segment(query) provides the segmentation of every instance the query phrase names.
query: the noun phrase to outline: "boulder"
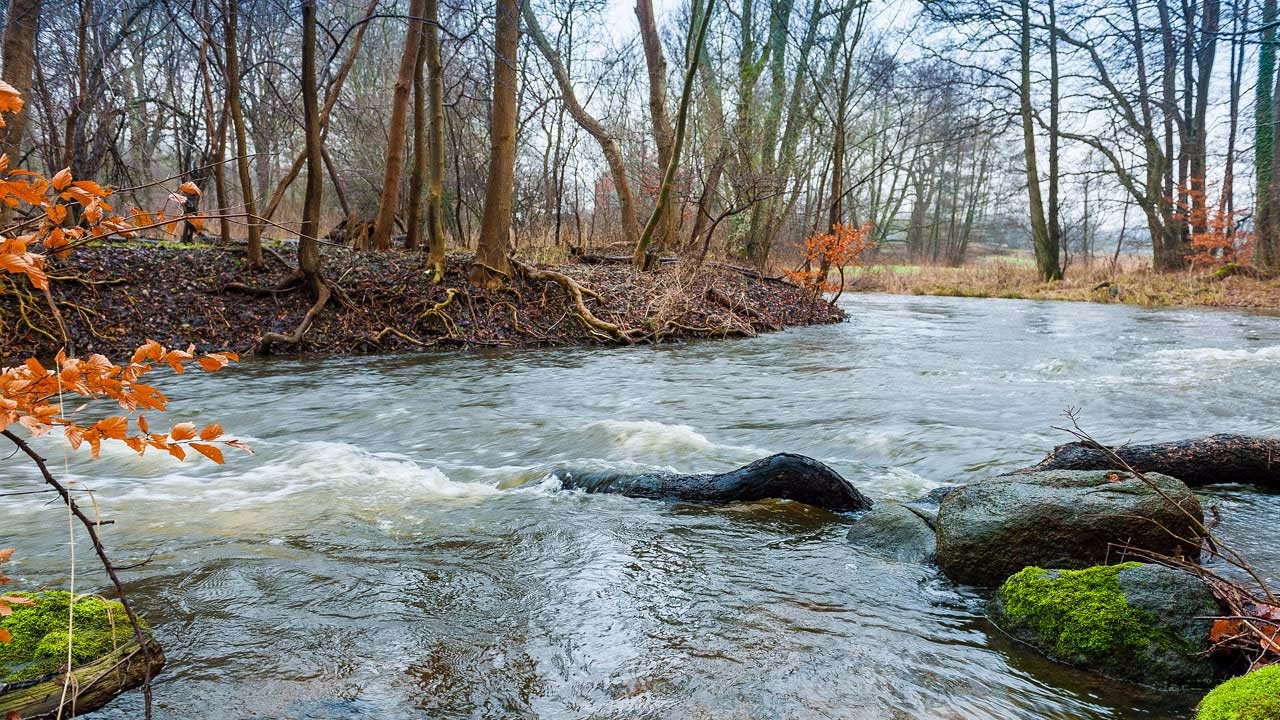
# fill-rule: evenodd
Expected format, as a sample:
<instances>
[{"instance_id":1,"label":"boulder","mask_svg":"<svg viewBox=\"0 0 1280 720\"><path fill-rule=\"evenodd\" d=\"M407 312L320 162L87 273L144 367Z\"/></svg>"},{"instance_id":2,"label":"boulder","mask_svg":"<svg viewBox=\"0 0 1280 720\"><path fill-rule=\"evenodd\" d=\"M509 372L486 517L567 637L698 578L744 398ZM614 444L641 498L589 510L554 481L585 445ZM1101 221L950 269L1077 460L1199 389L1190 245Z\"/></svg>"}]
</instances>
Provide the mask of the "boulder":
<instances>
[{"instance_id":1,"label":"boulder","mask_svg":"<svg viewBox=\"0 0 1280 720\"><path fill-rule=\"evenodd\" d=\"M876 554L899 562L920 563L932 562L936 554L936 543L935 532L924 512L903 504L892 502L881 502L857 520L846 536L852 544L867 549Z\"/></svg>"},{"instance_id":2,"label":"boulder","mask_svg":"<svg viewBox=\"0 0 1280 720\"><path fill-rule=\"evenodd\" d=\"M1049 570L1030 566L1012 576L1002 585L990 605L992 619L1009 634L1033 646L1054 659L1120 679L1162 688L1211 687L1218 673L1214 662L1209 658L1211 620L1206 619L1219 613L1218 603L1207 586L1191 574L1162 566L1131 562L1118 565L1097 566L1081 570Z\"/></svg>"},{"instance_id":3,"label":"boulder","mask_svg":"<svg viewBox=\"0 0 1280 720\"><path fill-rule=\"evenodd\" d=\"M1189 488L1177 479L1157 474L1146 475L1159 491L1129 474L1104 471L1043 471L1000 476L951 490L942 501L937 518L938 561L947 576L958 582L992 587L1026 566L1077 569L1121 559L1120 545L1175 556L1198 559L1200 547L1197 529L1203 518L1201 506Z\"/></svg>"},{"instance_id":4,"label":"boulder","mask_svg":"<svg viewBox=\"0 0 1280 720\"><path fill-rule=\"evenodd\" d=\"M1280 717L1280 665L1268 665L1242 676L1231 679L1216 687L1204 697L1198 708L1195 720L1275 720Z\"/></svg>"},{"instance_id":5,"label":"boulder","mask_svg":"<svg viewBox=\"0 0 1280 720\"><path fill-rule=\"evenodd\" d=\"M684 474L661 472L630 473L612 472L586 472L570 469L557 469L552 474L559 479L563 488L583 490L588 493L611 493L643 498L701 503L751 502L768 499L782 499L795 501L838 512L862 511L870 508L873 504L847 480L821 462L799 454L783 453L766 457L727 473Z\"/></svg>"}]
</instances>

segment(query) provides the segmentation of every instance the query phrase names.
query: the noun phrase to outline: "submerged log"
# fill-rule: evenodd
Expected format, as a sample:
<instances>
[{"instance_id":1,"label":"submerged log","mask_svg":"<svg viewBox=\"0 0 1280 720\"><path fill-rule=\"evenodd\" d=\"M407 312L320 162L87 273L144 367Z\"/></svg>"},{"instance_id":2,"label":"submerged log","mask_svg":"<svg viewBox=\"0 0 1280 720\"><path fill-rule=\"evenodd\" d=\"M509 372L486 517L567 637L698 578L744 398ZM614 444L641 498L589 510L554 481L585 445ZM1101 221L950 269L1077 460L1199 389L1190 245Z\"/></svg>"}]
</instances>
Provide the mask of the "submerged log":
<instances>
[{"instance_id":1,"label":"submerged log","mask_svg":"<svg viewBox=\"0 0 1280 720\"><path fill-rule=\"evenodd\" d=\"M567 469L554 472L565 489L579 489L589 493L610 493L642 498L712 504L777 499L791 500L838 512L867 510L873 504L848 481L821 462L798 454L782 453L763 458L743 467L726 473L683 474L659 472L641 473L599 472L581 472Z\"/></svg>"},{"instance_id":2,"label":"submerged log","mask_svg":"<svg viewBox=\"0 0 1280 720\"><path fill-rule=\"evenodd\" d=\"M55 673L30 680L0 684L0 716L8 717L12 714L25 720L38 720L58 717L67 718L91 712L105 705L123 692L141 686L146 676L146 659L138 644L131 641L95 661L72 669L69 687L65 673ZM153 640L148 639L148 648L151 661L151 677L155 676L163 667L165 660L161 647ZM64 695L64 685L68 688Z\"/></svg>"},{"instance_id":3,"label":"submerged log","mask_svg":"<svg viewBox=\"0 0 1280 720\"><path fill-rule=\"evenodd\" d=\"M1280 489L1280 439L1263 438L1228 434L1219 434L1200 438L1153 444L1116 446L1109 448L1134 469L1142 473L1155 472L1175 477L1192 486L1226 483L1254 484L1260 487ZM1014 472L1021 473L1051 470L1119 470L1114 459L1109 454L1081 442L1074 442L1057 447L1038 464Z\"/></svg>"}]
</instances>

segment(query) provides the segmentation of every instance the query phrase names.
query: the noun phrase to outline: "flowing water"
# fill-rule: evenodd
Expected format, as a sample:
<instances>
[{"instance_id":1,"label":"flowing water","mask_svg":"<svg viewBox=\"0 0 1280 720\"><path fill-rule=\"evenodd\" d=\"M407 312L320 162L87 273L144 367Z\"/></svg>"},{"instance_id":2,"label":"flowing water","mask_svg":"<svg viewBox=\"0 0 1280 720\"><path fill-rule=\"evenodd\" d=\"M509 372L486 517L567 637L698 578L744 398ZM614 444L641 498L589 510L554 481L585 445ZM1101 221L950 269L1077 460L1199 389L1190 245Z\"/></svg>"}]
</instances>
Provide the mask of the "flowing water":
<instances>
[{"instance_id":1,"label":"flowing water","mask_svg":"<svg viewBox=\"0 0 1280 720\"><path fill-rule=\"evenodd\" d=\"M158 718L1185 718L1195 697L1152 693L1054 665L1005 640L983 617L982 594L950 584L934 569L882 560L844 541L850 519L788 502L709 508L559 491L546 472L556 465L720 471L779 450L809 454L833 466L872 497L908 499L944 483L964 482L1028 464L1068 437L1052 429L1068 406L1080 407L1085 427L1105 441L1156 441L1221 431L1279 435L1280 319L1263 315L1018 301L858 296L845 300L851 321L738 341L635 348L466 353L311 361L248 361L221 373L167 384L183 420L217 421L249 440L257 452L219 467L112 449L93 465L44 440L56 468L96 489L110 545L122 563L154 554L149 565L129 573L133 597L166 649L169 665L154 688ZM44 495L6 497L0 508L1 545L20 549L8 569L22 586L68 582L65 514ZM1224 532L1273 578L1280 579L1280 498L1226 486L1206 491L1222 505ZM0 492L34 487L34 477L17 457L0 460ZM104 587L84 542L77 551L77 589ZM140 697L132 692L93 717L138 718Z\"/></svg>"}]
</instances>

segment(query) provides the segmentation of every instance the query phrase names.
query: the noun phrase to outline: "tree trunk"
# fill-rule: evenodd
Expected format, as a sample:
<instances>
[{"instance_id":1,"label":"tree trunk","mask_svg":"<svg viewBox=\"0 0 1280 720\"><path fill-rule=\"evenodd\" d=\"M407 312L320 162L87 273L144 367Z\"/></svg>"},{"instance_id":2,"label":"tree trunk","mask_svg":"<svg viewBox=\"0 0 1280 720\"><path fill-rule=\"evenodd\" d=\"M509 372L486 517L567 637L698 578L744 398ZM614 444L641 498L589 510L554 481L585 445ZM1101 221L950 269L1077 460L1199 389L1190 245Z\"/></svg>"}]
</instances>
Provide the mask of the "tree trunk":
<instances>
[{"instance_id":1,"label":"tree trunk","mask_svg":"<svg viewBox=\"0 0 1280 720\"><path fill-rule=\"evenodd\" d=\"M636 0L635 13L638 19L647 68L649 85L649 106L654 140L657 151L659 172L663 174L673 161L674 138L670 120L666 110L667 85L666 81L667 67L654 15L652 0ZM657 201L660 214L654 241L658 249L675 243L676 216L673 199L670 193L664 196L659 192ZM696 66L696 59L690 61L690 66Z\"/></svg>"},{"instance_id":2,"label":"tree trunk","mask_svg":"<svg viewBox=\"0 0 1280 720\"><path fill-rule=\"evenodd\" d=\"M695 41L691 43L688 64L685 72L670 160L666 167L658 193L658 201L635 248L633 255L633 266L642 269L647 267L650 247L663 214L663 206L669 200L684 140L689 106L698 62L716 0L708 0L706 8L697 32ZM638 5L648 0L639 0Z\"/></svg>"},{"instance_id":3,"label":"tree trunk","mask_svg":"<svg viewBox=\"0 0 1280 720\"><path fill-rule=\"evenodd\" d=\"M443 282L446 260L442 201L445 172L445 121L443 99L443 72L440 49L440 33L438 23L438 0L425 0L425 16L428 23L424 29L424 44L428 64L429 140L427 210L426 224L429 262L434 270L433 283Z\"/></svg>"},{"instance_id":4,"label":"tree trunk","mask_svg":"<svg viewBox=\"0 0 1280 720\"><path fill-rule=\"evenodd\" d=\"M1280 440L1227 434L1220 434L1207 437L1155 444L1118 446L1110 449L1138 472L1155 472L1175 477L1192 486L1220 483L1246 483L1271 488L1280 488ZM1075 442L1057 447L1038 464L1016 471L1029 472L1048 470L1120 470L1109 455L1082 442Z\"/></svg>"},{"instance_id":5,"label":"tree trunk","mask_svg":"<svg viewBox=\"0 0 1280 720\"><path fill-rule=\"evenodd\" d=\"M1264 0L1261 22L1262 32L1258 58L1255 122L1254 155L1257 179L1256 199L1257 207L1255 265L1267 269L1280 267L1280 234L1277 230L1277 209L1272 201L1272 150L1276 120L1273 87L1275 77L1277 0Z\"/></svg>"},{"instance_id":6,"label":"tree trunk","mask_svg":"<svg viewBox=\"0 0 1280 720\"><path fill-rule=\"evenodd\" d=\"M1059 249L1051 245L1052 239L1047 226L1038 173L1035 140L1035 121L1031 101L1031 24L1029 14L1029 0L1021 0L1020 54L1021 70L1019 87L1020 93L1020 110L1023 138L1030 221L1037 266L1040 275L1045 281L1062 277L1059 263Z\"/></svg>"},{"instance_id":7,"label":"tree trunk","mask_svg":"<svg viewBox=\"0 0 1280 720\"><path fill-rule=\"evenodd\" d=\"M323 197L323 176L322 141L318 105L315 63L316 29L316 0L303 0L303 22L301 88L304 111L306 168L307 176L302 220L298 244L298 266L305 283L316 297L325 298L329 292L321 275L319 248L320 214Z\"/></svg>"},{"instance_id":8,"label":"tree trunk","mask_svg":"<svg viewBox=\"0 0 1280 720\"><path fill-rule=\"evenodd\" d=\"M427 120L426 95L427 91L424 70L427 53L426 43L420 41L416 58L413 85L413 163L409 186L409 202L405 248L409 250L415 250L422 246L423 225L423 200L426 189L427 163Z\"/></svg>"},{"instance_id":9,"label":"tree trunk","mask_svg":"<svg viewBox=\"0 0 1280 720\"><path fill-rule=\"evenodd\" d=\"M401 58L397 80L394 87L392 109L382 188L378 213L375 219L373 238L373 246L380 251L389 249L399 203L401 178L405 156L405 139L410 97L413 85L422 36L422 23L411 19ZM420 18L425 14L424 0L410 0L410 16Z\"/></svg>"},{"instance_id":10,"label":"tree trunk","mask_svg":"<svg viewBox=\"0 0 1280 720\"><path fill-rule=\"evenodd\" d=\"M225 23L224 32L224 49L226 68L227 97L232 119L237 149L237 165L246 220L247 232L246 261L251 268L261 268L263 264L261 237L261 226L258 221L248 150L246 128L240 98L240 74L237 39L238 35L238 0L224 0L223 6Z\"/></svg>"},{"instance_id":11,"label":"tree trunk","mask_svg":"<svg viewBox=\"0 0 1280 720\"><path fill-rule=\"evenodd\" d=\"M526 27L535 44L546 59L552 70L560 89L562 101L574 120L597 141L608 164L616 195L618 199L622 226L623 241L633 247L638 242L640 230L626 167L615 140L602 124L581 106L573 89L571 81L560 57L545 36L530 4L526 3L523 11Z\"/></svg>"},{"instance_id":12,"label":"tree trunk","mask_svg":"<svg viewBox=\"0 0 1280 720\"><path fill-rule=\"evenodd\" d=\"M3 80L13 87L28 104L31 100L30 93L35 62L34 43L38 29L42 0L11 0L7 11L3 35L0 39L0 59L3 63ZM28 111L25 103L23 109L5 117L6 126L0 129L0 151L9 156L11 168L20 165L20 149L25 131Z\"/></svg>"},{"instance_id":13,"label":"tree trunk","mask_svg":"<svg viewBox=\"0 0 1280 720\"><path fill-rule=\"evenodd\" d=\"M518 106L517 93L517 56L519 41L520 0L496 0L496 12L494 50L493 98L490 122L490 154L480 235L475 260L469 272L471 282L484 287L495 288L501 286L510 275L510 266L507 254L510 236Z\"/></svg>"},{"instance_id":14,"label":"tree trunk","mask_svg":"<svg viewBox=\"0 0 1280 720\"><path fill-rule=\"evenodd\" d=\"M325 105L321 112L320 119L322 131L322 143L327 134L329 117L349 73L354 64L370 19L376 11L378 4L383 0L370 0L354 33L349 49L326 92ZM301 172L306 159L305 149L297 154L293 162L273 193L263 213L265 219L270 219L274 214L288 188Z\"/></svg>"}]
</instances>

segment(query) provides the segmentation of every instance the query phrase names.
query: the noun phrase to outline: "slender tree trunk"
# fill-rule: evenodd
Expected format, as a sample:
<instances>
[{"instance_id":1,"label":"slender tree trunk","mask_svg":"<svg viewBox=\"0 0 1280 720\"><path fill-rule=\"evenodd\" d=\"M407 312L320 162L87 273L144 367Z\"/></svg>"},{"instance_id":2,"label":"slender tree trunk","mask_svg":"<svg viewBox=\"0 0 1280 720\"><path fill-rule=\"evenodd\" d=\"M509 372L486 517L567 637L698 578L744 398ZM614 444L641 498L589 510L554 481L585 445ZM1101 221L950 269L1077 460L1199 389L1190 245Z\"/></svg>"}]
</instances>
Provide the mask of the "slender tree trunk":
<instances>
[{"instance_id":1,"label":"slender tree trunk","mask_svg":"<svg viewBox=\"0 0 1280 720\"><path fill-rule=\"evenodd\" d=\"M708 0L706 8L698 28L695 41L690 45L688 64L684 77L671 155L659 188L657 204L647 223L633 254L633 266L643 269L648 265L649 249L661 219L664 205L669 199L674 181L685 135L688 113L696 71L715 2L715 0ZM648 0L639 0L638 4Z\"/></svg>"},{"instance_id":2,"label":"slender tree trunk","mask_svg":"<svg viewBox=\"0 0 1280 720\"><path fill-rule=\"evenodd\" d=\"M671 123L666 110L667 97L667 66L654 15L652 0L636 0L635 13L638 19L647 68L649 85L649 106L654 140L657 151L659 172L664 173L671 164L674 150L674 137ZM660 211L655 240L656 248L662 248L675 244L676 213L671 192L664 196L659 190L658 201ZM689 64L696 67L696 59Z\"/></svg>"},{"instance_id":3,"label":"slender tree trunk","mask_svg":"<svg viewBox=\"0 0 1280 720\"><path fill-rule=\"evenodd\" d=\"M366 29L381 0L370 0L350 42L349 49L326 92L325 104L321 112L320 119L322 131L322 142L327 135L329 118L333 107L336 103L346 79L356 60ZM296 155L293 162L273 193L263 213L265 219L270 219L283 199L285 192L302 171L306 158L305 149Z\"/></svg>"},{"instance_id":4,"label":"slender tree trunk","mask_svg":"<svg viewBox=\"0 0 1280 720\"><path fill-rule=\"evenodd\" d=\"M424 69L427 53L426 42L420 42L417 53L413 84L413 164L409 184L409 201L405 249L416 250L424 244L422 238L424 233L423 200L427 185L426 181L428 160L427 153L427 92Z\"/></svg>"},{"instance_id":5,"label":"slender tree trunk","mask_svg":"<svg viewBox=\"0 0 1280 720\"><path fill-rule=\"evenodd\" d=\"M627 170L616 141L606 128L579 103L566 69L560 57L545 36L531 6L526 4L523 12L526 28L532 39L551 67L560 89L562 101L574 120L597 141L609 167L620 209L623 240L633 247L638 242L640 229Z\"/></svg>"},{"instance_id":6,"label":"slender tree trunk","mask_svg":"<svg viewBox=\"0 0 1280 720\"><path fill-rule=\"evenodd\" d=\"M373 234L373 246L380 251L389 249L399 203L401 179L405 157L405 141L409 104L422 36L422 23L411 19L402 54L396 83L394 87L392 109L382 188L378 213L375 219ZM424 0L410 0L410 16L420 19L424 14Z\"/></svg>"},{"instance_id":7,"label":"slender tree trunk","mask_svg":"<svg viewBox=\"0 0 1280 720\"><path fill-rule=\"evenodd\" d=\"M1046 280L1062 279L1064 267L1056 258L1061 248L1063 249L1059 192L1060 180L1060 79L1057 28L1056 0L1048 0L1049 21L1050 73L1050 109L1048 161L1048 179L1049 191L1047 214L1047 224L1048 238L1046 252L1051 252L1056 256L1053 265L1041 268L1042 277Z\"/></svg>"},{"instance_id":8,"label":"slender tree trunk","mask_svg":"<svg viewBox=\"0 0 1280 720\"><path fill-rule=\"evenodd\" d=\"M248 151L247 134L240 98L241 90L238 45L238 0L224 0L223 7L225 26L224 52L226 67L227 97L231 114L237 149L237 165L246 220L247 232L246 261L251 268L261 268L263 264L261 237L261 226L258 219Z\"/></svg>"},{"instance_id":9,"label":"slender tree trunk","mask_svg":"<svg viewBox=\"0 0 1280 720\"><path fill-rule=\"evenodd\" d=\"M493 90L490 124L490 156L479 242L475 260L469 272L471 283L492 288L501 286L510 275L510 264L507 256L510 240L518 107L517 92L517 59L521 0L496 0Z\"/></svg>"},{"instance_id":10,"label":"slender tree trunk","mask_svg":"<svg viewBox=\"0 0 1280 720\"><path fill-rule=\"evenodd\" d=\"M426 219L428 259L433 269L433 282L440 283L444 278L446 258L445 253L445 237L442 202L445 171L445 120L443 98L443 69L440 50L440 32L438 24L438 0L425 0L425 16L428 23L424 29L424 46L426 51L428 70L428 83L429 121L427 215Z\"/></svg>"},{"instance_id":11,"label":"slender tree trunk","mask_svg":"<svg viewBox=\"0 0 1280 720\"><path fill-rule=\"evenodd\" d=\"M318 105L315 63L316 35L316 0L303 0L303 22L301 88L304 109L305 147L307 178L297 256L299 269L307 286L316 297L325 298L329 291L322 278L318 240L320 229L320 214L323 197L323 168L321 131Z\"/></svg>"},{"instance_id":12,"label":"slender tree trunk","mask_svg":"<svg viewBox=\"0 0 1280 720\"><path fill-rule=\"evenodd\" d=\"M1061 278L1058 248L1052 246L1040 189L1035 142L1035 121L1031 101L1031 26L1029 14L1029 0L1021 0L1020 54L1021 70L1019 87L1020 91L1020 113L1023 132L1024 156L1030 221L1038 271L1041 277L1046 280Z\"/></svg>"},{"instance_id":13,"label":"slender tree trunk","mask_svg":"<svg viewBox=\"0 0 1280 720\"><path fill-rule=\"evenodd\" d=\"M1254 261L1261 268L1280 267L1280 234L1277 230L1277 208L1271 203L1273 174L1271 160L1276 119L1274 101L1272 95L1275 76L1277 0L1264 0L1261 20L1262 32L1259 46L1255 116L1254 157L1256 170L1256 249Z\"/></svg>"}]
</instances>

